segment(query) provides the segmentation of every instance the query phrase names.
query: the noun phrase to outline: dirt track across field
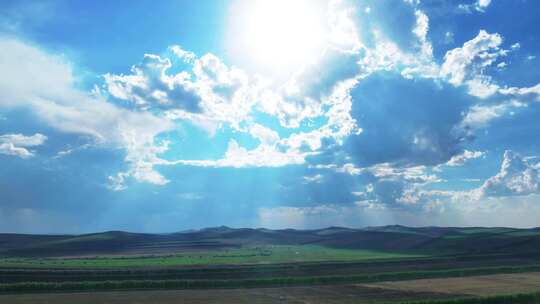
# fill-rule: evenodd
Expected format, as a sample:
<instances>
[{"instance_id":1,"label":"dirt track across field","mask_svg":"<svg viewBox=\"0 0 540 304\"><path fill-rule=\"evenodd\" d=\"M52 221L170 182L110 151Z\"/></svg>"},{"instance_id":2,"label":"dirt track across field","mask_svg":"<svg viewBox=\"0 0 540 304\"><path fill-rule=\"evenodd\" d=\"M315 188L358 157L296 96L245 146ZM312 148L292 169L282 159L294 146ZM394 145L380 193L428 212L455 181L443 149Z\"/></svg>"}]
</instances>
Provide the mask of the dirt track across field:
<instances>
[{"instance_id":1,"label":"dirt track across field","mask_svg":"<svg viewBox=\"0 0 540 304\"><path fill-rule=\"evenodd\" d=\"M415 280L366 284L361 284L358 286L415 292L449 293L450 294L464 294L478 296L486 296L510 294L540 292L540 272L532 273L504 274L456 278L423 279Z\"/></svg>"}]
</instances>

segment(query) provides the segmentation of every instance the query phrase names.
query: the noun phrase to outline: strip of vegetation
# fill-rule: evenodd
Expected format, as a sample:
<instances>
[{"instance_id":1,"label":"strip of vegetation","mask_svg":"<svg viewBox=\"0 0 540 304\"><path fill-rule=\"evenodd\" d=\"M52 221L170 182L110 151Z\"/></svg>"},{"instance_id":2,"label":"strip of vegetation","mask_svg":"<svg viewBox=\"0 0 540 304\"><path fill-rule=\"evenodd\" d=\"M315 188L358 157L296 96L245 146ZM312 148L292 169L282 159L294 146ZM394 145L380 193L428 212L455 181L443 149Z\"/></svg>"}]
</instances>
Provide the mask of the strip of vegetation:
<instances>
[{"instance_id":1,"label":"strip of vegetation","mask_svg":"<svg viewBox=\"0 0 540 304\"><path fill-rule=\"evenodd\" d=\"M322 276L300 277L284 277L253 279L225 280L184 280L180 279L166 280L122 280L90 281L42 282L27 282L0 284L0 292L8 293L71 291L104 290L139 289L201 289L224 288L242 288L288 286L340 284L347 283L362 283L430 278L459 277L505 273L512 273L540 271L540 265L526 267L505 267L464 269L433 271L401 272L368 274L347 276Z\"/></svg>"},{"instance_id":2,"label":"strip of vegetation","mask_svg":"<svg viewBox=\"0 0 540 304\"><path fill-rule=\"evenodd\" d=\"M400 304L540 304L540 292L535 293L508 295L493 296L477 298L467 298L451 300L435 300L431 301L411 302L404 302Z\"/></svg>"},{"instance_id":3,"label":"strip of vegetation","mask_svg":"<svg viewBox=\"0 0 540 304\"><path fill-rule=\"evenodd\" d=\"M0 259L0 265L4 268L117 268L152 267L183 266L210 265L233 265L267 263L308 262L341 261L367 261L390 260L406 260L410 258L421 258L426 256L419 254L409 254L394 252L387 252L359 249L341 249L311 245L273 245L269 246L259 246L217 251L206 251L185 253L177 255L165 256L130 257L111 257L77 258L70 259L62 258L33 258L15 257Z\"/></svg>"}]
</instances>

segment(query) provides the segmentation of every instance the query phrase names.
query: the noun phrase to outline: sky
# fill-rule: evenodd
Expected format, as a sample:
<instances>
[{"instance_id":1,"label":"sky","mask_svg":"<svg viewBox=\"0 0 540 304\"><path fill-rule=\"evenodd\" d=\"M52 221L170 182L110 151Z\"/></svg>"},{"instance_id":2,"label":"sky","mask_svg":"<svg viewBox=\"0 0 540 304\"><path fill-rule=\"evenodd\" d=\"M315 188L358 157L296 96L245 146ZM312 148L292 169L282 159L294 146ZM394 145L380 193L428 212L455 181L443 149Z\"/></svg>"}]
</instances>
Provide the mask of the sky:
<instances>
[{"instance_id":1,"label":"sky","mask_svg":"<svg viewBox=\"0 0 540 304\"><path fill-rule=\"evenodd\" d=\"M272 0L129 1L5 0L0 2L0 231L22 233L83 233L112 230L143 232L170 232L216 226L312 229L329 226L359 227L396 224L412 226L481 226L540 227L540 37L538 33L540 2L532 0L464 0L456 1L400 0Z\"/></svg>"}]
</instances>

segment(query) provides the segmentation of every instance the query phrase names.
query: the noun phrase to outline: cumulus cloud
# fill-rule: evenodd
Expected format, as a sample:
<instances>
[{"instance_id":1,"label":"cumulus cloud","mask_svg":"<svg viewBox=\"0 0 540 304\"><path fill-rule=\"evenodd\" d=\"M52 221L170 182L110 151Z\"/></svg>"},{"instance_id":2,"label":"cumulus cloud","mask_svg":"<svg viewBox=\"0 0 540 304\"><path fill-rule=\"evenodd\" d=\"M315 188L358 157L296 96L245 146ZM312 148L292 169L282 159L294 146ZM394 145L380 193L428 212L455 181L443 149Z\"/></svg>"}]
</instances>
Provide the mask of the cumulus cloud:
<instances>
[{"instance_id":1,"label":"cumulus cloud","mask_svg":"<svg viewBox=\"0 0 540 304\"><path fill-rule=\"evenodd\" d=\"M419 188L428 184L439 182L440 178L435 175L428 172L428 168L424 166L402 167L387 163L379 164L363 169L361 173L367 183L362 191L352 192L358 198L362 205L368 206L373 209L376 205L383 209L391 205L393 209L401 205L404 209L406 205L414 204L418 201L410 199L411 193L417 193Z\"/></svg>"},{"instance_id":2,"label":"cumulus cloud","mask_svg":"<svg viewBox=\"0 0 540 304\"><path fill-rule=\"evenodd\" d=\"M499 173L485 181L479 190L483 196L504 196L527 195L539 192L540 174L540 164L531 164L520 155L507 149L504 154L501 168Z\"/></svg>"},{"instance_id":3,"label":"cumulus cloud","mask_svg":"<svg viewBox=\"0 0 540 304\"><path fill-rule=\"evenodd\" d=\"M350 115L351 101L349 91L356 83L358 53L333 49L327 50L319 63L307 66L294 75L283 85L253 81L241 69L226 66L219 58L211 54L199 57L178 47L168 48L183 60L180 72L169 75L168 70L172 69L172 60L155 55L145 55L145 60L140 64L132 67L132 75L105 75L109 94L117 98L131 101L143 109L155 107L165 111L164 116L171 120L187 120L209 131L212 136L222 124L227 124L237 131L248 133L262 142L257 148L250 150L241 147L235 139L231 137L226 154L219 160L207 160L197 161L185 160L164 162L168 164L178 164L220 167L279 166L304 163L306 156L322 147L322 140L330 139L338 142L353 132L361 132ZM253 115L253 109L278 118L282 127L298 129L306 119L325 118L326 123L310 131L298 131L285 138L280 138L277 132L257 123ZM192 92L196 98L198 106L192 109L183 105L185 95L173 94L175 90ZM122 175L118 175L114 180L123 181ZM181 97L171 100L172 95Z\"/></svg>"},{"instance_id":4,"label":"cumulus cloud","mask_svg":"<svg viewBox=\"0 0 540 304\"><path fill-rule=\"evenodd\" d=\"M502 208L501 202L508 201L507 197L515 197L536 195L540 194L540 163L535 163L531 162L537 157L524 157L510 150L506 150L503 155L503 161L499 172L495 175L488 178L477 188L465 191L447 190L427 190L424 188L404 183L395 185L399 191L396 192L396 202L407 203L429 209L439 209L454 204L458 204L470 212L476 212L495 202L498 208ZM479 155L479 153L469 151L464 153L459 157L455 157L459 162L463 161L467 154L469 159ZM478 179L464 179L468 181L478 182ZM371 186L373 190L375 186ZM360 194L364 195L364 191Z\"/></svg>"},{"instance_id":5,"label":"cumulus cloud","mask_svg":"<svg viewBox=\"0 0 540 304\"><path fill-rule=\"evenodd\" d=\"M47 140L46 136L39 133L30 136L26 136L21 134L8 134L0 135L0 154L10 155L19 157L25 159L35 156L35 153L27 148L42 145Z\"/></svg>"},{"instance_id":6,"label":"cumulus cloud","mask_svg":"<svg viewBox=\"0 0 540 304\"><path fill-rule=\"evenodd\" d=\"M140 106L147 107L180 108L192 112L197 112L201 111L201 99L197 92L197 86L192 82L189 74L184 71L170 77L167 72L172 66L171 61L167 58L162 58L156 55L150 54L145 54L143 60L140 64L136 65L131 68L132 75L116 75L106 74L104 77L109 93L116 98L131 101ZM175 48L176 52L185 57L186 55Z\"/></svg>"},{"instance_id":7,"label":"cumulus cloud","mask_svg":"<svg viewBox=\"0 0 540 304\"><path fill-rule=\"evenodd\" d=\"M531 100L536 101L540 101L540 84L530 87L510 87L498 84L494 80L489 71L498 71L507 67L509 63L499 60L512 52L520 49L520 43L515 43L511 45L509 49L502 48L503 38L500 34L496 33L490 34L484 30L480 30L479 34L474 38L464 43L463 46L447 51L444 57L444 61L440 68L439 76L455 86L466 86L470 95L477 97L481 99L485 99L496 96L513 97L520 102L525 102ZM506 104L515 104L515 102L506 100Z\"/></svg>"},{"instance_id":8,"label":"cumulus cloud","mask_svg":"<svg viewBox=\"0 0 540 304\"><path fill-rule=\"evenodd\" d=\"M106 74L104 77L109 94L116 98L130 101L145 109L155 108L169 111L168 117L172 119L188 119L201 126L208 126L211 131L216 123L224 122L229 123L234 127L239 128L239 124L248 118L256 99L252 91L255 84L251 84L245 72L239 68L226 66L216 55L206 54L199 58L194 53L184 50L179 46L173 46L169 48L171 58L150 54L145 55L142 62L132 67L130 75L118 75ZM170 72L173 67L181 70L177 72Z\"/></svg>"},{"instance_id":9,"label":"cumulus cloud","mask_svg":"<svg viewBox=\"0 0 540 304\"><path fill-rule=\"evenodd\" d=\"M444 61L441 67L441 76L447 78L450 83L456 86L466 83L469 87L469 93L475 96L482 98L489 97L497 91L497 87L491 84L491 78L482 74L483 70L496 62L499 57L506 55L508 51L500 48L503 41L502 37L498 33L490 34L484 30L480 30L477 36L471 40L464 43L462 47L453 49L447 52L444 57Z\"/></svg>"}]
</instances>

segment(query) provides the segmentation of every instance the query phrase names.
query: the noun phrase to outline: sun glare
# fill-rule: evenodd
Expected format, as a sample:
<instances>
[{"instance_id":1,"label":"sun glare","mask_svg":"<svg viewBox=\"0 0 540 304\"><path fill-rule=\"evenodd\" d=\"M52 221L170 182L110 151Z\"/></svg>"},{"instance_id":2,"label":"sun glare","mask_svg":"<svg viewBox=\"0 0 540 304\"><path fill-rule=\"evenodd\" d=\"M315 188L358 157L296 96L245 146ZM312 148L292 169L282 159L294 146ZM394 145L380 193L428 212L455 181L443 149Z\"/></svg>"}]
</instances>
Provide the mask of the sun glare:
<instances>
[{"instance_id":1,"label":"sun glare","mask_svg":"<svg viewBox=\"0 0 540 304\"><path fill-rule=\"evenodd\" d=\"M241 57L243 62L267 72L286 72L315 60L323 49L326 37L324 11L321 1L307 0L244 0L235 5L231 11L231 26L228 41L233 47L235 58Z\"/></svg>"}]
</instances>

